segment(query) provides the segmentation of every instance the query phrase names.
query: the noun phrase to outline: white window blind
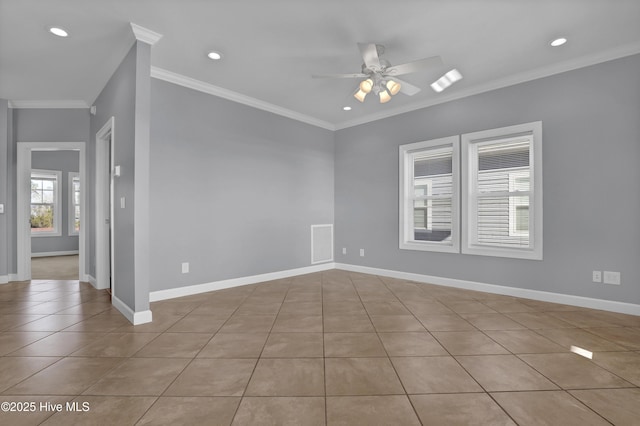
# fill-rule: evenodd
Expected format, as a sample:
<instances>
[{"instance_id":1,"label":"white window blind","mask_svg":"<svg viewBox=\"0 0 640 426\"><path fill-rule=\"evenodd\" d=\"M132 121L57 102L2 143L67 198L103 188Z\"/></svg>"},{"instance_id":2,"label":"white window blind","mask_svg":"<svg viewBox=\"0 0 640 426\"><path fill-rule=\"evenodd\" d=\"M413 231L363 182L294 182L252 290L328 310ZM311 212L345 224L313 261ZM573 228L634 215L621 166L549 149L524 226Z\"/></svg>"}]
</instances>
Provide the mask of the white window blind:
<instances>
[{"instance_id":1,"label":"white window blind","mask_svg":"<svg viewBox=\"0 0 640 426\"><path fill-rule=\"evenodd\" d=\"M542 231L542 200L540 143L541 127L539 122L463 135L463 193L466 194L462 220L468 225L463 238L463 253L478 254L535 259L541 258Z\"/></svg>"}]
</instances>

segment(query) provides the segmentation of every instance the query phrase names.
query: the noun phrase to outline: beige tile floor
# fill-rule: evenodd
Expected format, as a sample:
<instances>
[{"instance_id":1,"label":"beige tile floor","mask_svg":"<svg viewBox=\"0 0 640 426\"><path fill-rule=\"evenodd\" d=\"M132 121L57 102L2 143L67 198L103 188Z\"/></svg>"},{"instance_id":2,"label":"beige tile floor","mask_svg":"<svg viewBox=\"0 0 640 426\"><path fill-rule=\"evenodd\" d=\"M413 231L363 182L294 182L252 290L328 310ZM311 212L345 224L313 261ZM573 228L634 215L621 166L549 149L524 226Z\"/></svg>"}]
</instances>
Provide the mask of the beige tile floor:
<instances>
[{"instance_id":1,"label":"beige tile floor","mask_svg":"<svg viewBox=\"0 0 640 426\"><path fill-rule=\"evenodd\" d=\"M397 280L336 270L152 303L153 323L134 327L111 307L108 295L76 281L37 281L0 285L0 400L26 412L0 412L1 425L75 425L88 424L123 425L263 425L478 425L559 425L640 424L640 317ZM594 352L592 361L570 352L572 344ZM66 403L77 403L78 411L67 411ZM57 403L64 404L61 413L50 409Z\"/></svg>"}]
</instances>

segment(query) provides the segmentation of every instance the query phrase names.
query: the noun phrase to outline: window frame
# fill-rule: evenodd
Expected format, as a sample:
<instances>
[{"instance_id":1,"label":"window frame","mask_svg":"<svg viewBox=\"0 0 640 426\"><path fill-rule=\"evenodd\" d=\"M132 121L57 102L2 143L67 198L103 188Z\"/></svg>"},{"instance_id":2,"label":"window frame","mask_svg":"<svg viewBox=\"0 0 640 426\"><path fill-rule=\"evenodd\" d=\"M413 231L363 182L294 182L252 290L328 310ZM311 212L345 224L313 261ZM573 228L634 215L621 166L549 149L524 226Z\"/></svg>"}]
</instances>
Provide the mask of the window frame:
<instances>
[{"instance_id":1,"label":"window frame","mask_svg":"<svg viewBox=\"0 0 640 426\"><path fill-rule=\"evenodd\" d=\"M513 202L509 202L509 236L520 236L528 234L517 229L518 219L518 207L526 205L518 201L514 199ZM508 171L509 185L509 192L513 192L517 191L517 180L525 177L530 180L530 176L523 176L524 174L522 170L514 170L512 171ZM527 202L526 206L528 212L529 206L529 202Z\"/></svg>"},{"instance_id":2,"label":"window frame","mask_svg":"<svg viewBox=\"0 0 640 426\"><path fill-rule=\"evenodd\" d=\"M53 217L53 231L36 231L35 234L32 227L30 233L31 237L53 237L62 236L62 214L61 191L62 171L56 170L32 169L30 173L30 181L35 178L45 178L49 179L55 176L54 189L54 198L53 203L46 203L53 205L54 214ZM29 199L29 209L31 212L31 207L35 204L31 202L31 196Z\"/></svg>"},{"instance_id":3,"label":"window frame","mask_svg":"<svg viewBox=\"0 0 640 426\"><path fill-rule=\"evenodd\" d=\"M460 137L456 135L442 138L408 144L399 146L399 248L405 250L429 251L451 253L460 253L460 221L459 217L460 197L459 167L460 159ZM414 159L417 154L435 149L452 147L452 173L451 214L451 241L422 241L409 238L413 231L414 215L413 202L415 197L411 194L413 190L414 168Z\"/></svg>"},{"instance_id":4,"label":"window frame","mask_svg":"<svg viewBox=\"0 0 640 426\"><path fill-rule=\"evenodd\" d=\"M462 160L461 175L462 184L461 188L462 198L462 223L466 224L462 236L461 253L467 254L536 260L542 260L543 237L542 180L542 123L538 121L529 123L463 134L461 138L461 156ZM499 247L491 245L478 243L476 239L477 233L477 196L475 190L478 171L478 145L521 137L530 137L529 172L530 190L522 193L529 196L529 248L513 247Z\"/></svg>"},{"instance_id":5,"label":"window frame","mask_svg":"<svg viewBox=\"0 0 640 426\"><path fill-rule=\"evenodd\" d=\"M75 204L75 194L73 182L77 178L80 184L80 176L78 172L68 172L68 212L67 216L68 236L78 236L80 232L75 230L75 208L77 205L80 209L81 201L77 204ZM79 197L82 197L82 193L79 189Z\"/></svg>"}]
</instances>

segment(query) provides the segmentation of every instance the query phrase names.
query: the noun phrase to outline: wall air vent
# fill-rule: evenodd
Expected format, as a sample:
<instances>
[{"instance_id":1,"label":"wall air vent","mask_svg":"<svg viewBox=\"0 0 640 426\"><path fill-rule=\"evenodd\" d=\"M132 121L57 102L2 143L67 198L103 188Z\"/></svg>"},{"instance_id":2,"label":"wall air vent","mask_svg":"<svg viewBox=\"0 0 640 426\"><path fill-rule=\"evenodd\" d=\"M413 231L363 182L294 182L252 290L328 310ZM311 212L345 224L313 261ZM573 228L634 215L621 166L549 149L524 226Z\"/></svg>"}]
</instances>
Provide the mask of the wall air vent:
<instances>
[{"instance_id":1,"label":"wall air vent","mask_svg":"<svg viewBox=\"0 0 640 426\"><path fill-rule=\"evenodd\" d=\"M311 263L314 264L325 262L333 261L333 224L323 224L321 225L311 225Z\"/></svg>"}]
</instances>

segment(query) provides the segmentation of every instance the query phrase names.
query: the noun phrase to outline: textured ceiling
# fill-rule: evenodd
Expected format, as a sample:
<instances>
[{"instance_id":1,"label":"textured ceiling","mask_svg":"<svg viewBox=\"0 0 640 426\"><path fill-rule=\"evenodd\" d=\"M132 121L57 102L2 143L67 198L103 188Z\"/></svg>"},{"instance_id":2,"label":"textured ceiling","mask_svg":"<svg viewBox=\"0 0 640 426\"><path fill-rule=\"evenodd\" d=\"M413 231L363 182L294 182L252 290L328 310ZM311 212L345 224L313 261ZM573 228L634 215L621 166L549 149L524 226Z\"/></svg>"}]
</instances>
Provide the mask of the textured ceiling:
<instances>
[{"instance_id":1,"label":"textured ceiling","mask_svg":"<svg viewBox=\"0 0 640 426\"><path fill-rule=\"evenodd\" d=\"M186 76L249 102L329 128L339 128L472 94L640 52L640 0L448 0L344 1L279 0L263 1L219 0L0 0L0 97L14 101L55 101L61 104L92 103L132 43L130 22L164 35L152 50L152 65L155 73ZM379 104L372 95L362 105L351 96L359 80L312 79L311 74L360 72L361 61L356 43L371 42L386 45L386 57L393 65L440 54L444 66L402 78L424 90L412 97L398 93L388 104ZM428 85L454 66L465 76L463 80L438 95ZM64 26L71 34L66 40L48 34L49 26ZM556 49L548 45L556 36L566 36L570 42ZM212 62L205 55L213 48L224 54L223 61ZM354 107L350 112L341 110L346 105Z\"/></svg>"}]
</instances>

